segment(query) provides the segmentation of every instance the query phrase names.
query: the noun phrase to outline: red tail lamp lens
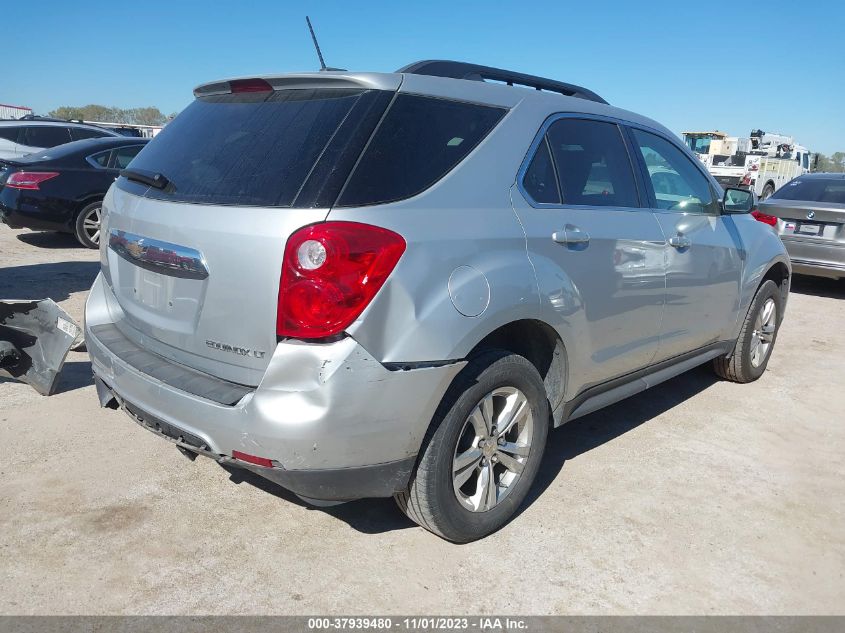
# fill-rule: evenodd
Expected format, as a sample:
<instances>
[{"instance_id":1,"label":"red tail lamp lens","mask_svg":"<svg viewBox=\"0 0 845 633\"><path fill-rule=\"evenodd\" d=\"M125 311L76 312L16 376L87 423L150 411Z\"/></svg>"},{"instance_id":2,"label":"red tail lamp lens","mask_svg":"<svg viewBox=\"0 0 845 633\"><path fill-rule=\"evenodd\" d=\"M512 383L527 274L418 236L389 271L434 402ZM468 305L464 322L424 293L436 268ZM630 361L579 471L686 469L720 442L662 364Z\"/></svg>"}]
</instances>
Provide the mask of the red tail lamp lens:
<instances>
[{"instance_id":1,"label":"red tail lamp lens","mask_svg":"<svg viewBox=\"0 0 845 633\"><path fill-rule=\"evenodd\" d=\"M58 176L59 172L35 172L19 171L11 174L6 182L6 186L10 188L29 190L38 190L40 183Z\"/></svg>"},{"instance_id":2,"label":"red tail lamp lens","mask_svg":"<svg viewBox=\"0 0 845 633\"><path fill-rule=\"evenodd\" d=\"M758 221L771 226L777 226L777 217L763 213L756 209L751 212L752 216Z\"/></svg>"},{"instance_id":3,"label":"red tail lamp lens","mask_svg":"<svg viewBox=\"0 0 845 633\"><path fill-rule=\"evenodd\" d=\"M380 289L405 251L406 243L400 235L383 228L352 222L326 222L306 227L296 232L288 239L285 250L278 302L277 331L278 336L309 339L322 338L340 333L356 319Z\"/></svg>"}]
</instances>

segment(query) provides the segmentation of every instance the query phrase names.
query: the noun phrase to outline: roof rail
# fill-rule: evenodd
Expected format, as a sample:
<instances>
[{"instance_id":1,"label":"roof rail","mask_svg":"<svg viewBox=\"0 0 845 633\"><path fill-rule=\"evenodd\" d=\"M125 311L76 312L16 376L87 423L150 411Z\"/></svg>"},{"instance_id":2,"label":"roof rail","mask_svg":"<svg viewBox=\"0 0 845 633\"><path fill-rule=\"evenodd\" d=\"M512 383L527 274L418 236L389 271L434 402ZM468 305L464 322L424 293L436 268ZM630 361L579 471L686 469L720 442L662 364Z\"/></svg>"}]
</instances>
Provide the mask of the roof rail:
<instances>
[{"instance_id":1,"label":"roof rail","mask_svg":"<svg viewBox=\"0 0 845 633\"><path fill-rule=\"evenodd\" d=\"M68 122L75 123L83 123L82 119L66 119L54 117L33 114L29 114L22 117L16 120L25 121L35 121L56 122L60 122L64 123Z\"/></svg>"},{"instance_id":2,"label":"roof rail","mask_svg":"<svg viewBox=\"0 0 845 633\"><path fill-rule=\"evenodd\" d=\"M550 91L565 95L589 100L605 104L609 103L592 91L581 86L512 71L468 63L443 60L427 60L411 63L395 72L481 81L491 80L505 83L512 86L517 85L533 88L539 91Z\"/></svg>"}]
</instances>

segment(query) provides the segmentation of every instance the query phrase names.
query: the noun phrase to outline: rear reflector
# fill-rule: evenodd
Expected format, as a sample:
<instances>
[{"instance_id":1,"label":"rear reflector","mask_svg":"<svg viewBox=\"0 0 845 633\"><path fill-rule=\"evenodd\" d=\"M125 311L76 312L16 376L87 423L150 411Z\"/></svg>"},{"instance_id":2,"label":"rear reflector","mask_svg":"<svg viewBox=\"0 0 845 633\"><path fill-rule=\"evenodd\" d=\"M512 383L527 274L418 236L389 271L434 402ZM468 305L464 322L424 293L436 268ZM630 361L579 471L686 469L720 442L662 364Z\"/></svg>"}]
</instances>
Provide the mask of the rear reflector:
<instances>
[{"instance_id":1,"label":"rear reflector","mask_svg":"<svg viewBox=\"0 0 845 633\"><path fill-rule=\"evenodd\" d=\"M38 190L40 183L60 175L58 172L35 172L19 171L11 174L6 182L6 186L10 188L29 190Z\"/></svg>"},{"instance_id":2,"label":"rear reflector","mask_svg":"<svg viewBox=\"0 0 845 633\"><path fill-rule=\"evenodd\" d=\"M233 451L232 456L233 458L260 466L270 468L274 467L272 460L265 458L251 455L238 451Z\"/></svg>"},{"instance_id":3,"label":"rear reflector","mask_svg":"<svg viewBox=\"0 0 845 633\"><path fill-rule=\"evenodd\" d=\"M771 226L777 226L777 217L763 213L756 209L754 209L750 214L758 221Z\"/></svg>"},{"instance_id":4,"label":"rear reflector","mask_svg":"<svg viewBox=\"0 0 845 633\"><path fill-rule=\"evenodd\" d=\"M230 89L232 93L265 92L272 91L273 87L265 80L258 78L253 78L249 79L241 79L229 81Z\"/></svg>"}]
</instances>

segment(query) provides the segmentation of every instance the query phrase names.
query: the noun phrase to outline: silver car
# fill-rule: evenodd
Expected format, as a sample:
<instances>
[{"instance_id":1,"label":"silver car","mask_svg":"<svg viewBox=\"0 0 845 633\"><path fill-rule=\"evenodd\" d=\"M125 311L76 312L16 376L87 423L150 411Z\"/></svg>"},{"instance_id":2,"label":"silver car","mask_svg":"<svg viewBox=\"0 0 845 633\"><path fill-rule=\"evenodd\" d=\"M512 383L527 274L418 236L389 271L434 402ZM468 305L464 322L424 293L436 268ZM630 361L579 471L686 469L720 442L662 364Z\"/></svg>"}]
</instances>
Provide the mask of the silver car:
<instances>
[{"instance_id":1,"label":"silver car","mask_svg":"<svg viewBox=\"0 0 845 633\"><path fill-rule=\"evenodd\" d=\"M14 159L63 144L82 139L121 136L115 132L99 126L32 115L28 115L22 119L0 120L0 159Z\"/></svg>"},{"instance_id":2,"label":"silver car","mask_svg":"<svg viewBox=\"0 0 845 633\"><path fill-rule=\"evenodd\" d=\"M110 190L103 204L102 268L87 301L85 329L101 404L118 407L192 458L201 455L258 473L316 504L394 495L403 511L423 527L455 543L477 539L501 527L522 503L539 467L549 430L710 361L719 375L738 382L755 381L766 369L784 312L792 270L778 235L751 217L752 193L721 189L673 133L650 119L610 106L590 89L469 63L417 62L394 73L323 72L218 81L195 88L196 100L141 151Z\"/></svg>"},{"instance_id":3,"label":"silver car","mask_svg":"<svg viewBox=\"0 0 845 633\"><path fill-rule=\"evenodd\" d=\"M783 186L772 196L759 204L758 210L754 214L758 219L774 227L783 241L790 256L795 273L839 279L845 277L845 173L812 173L798 177Z\"/></svg>"}]
</instances>

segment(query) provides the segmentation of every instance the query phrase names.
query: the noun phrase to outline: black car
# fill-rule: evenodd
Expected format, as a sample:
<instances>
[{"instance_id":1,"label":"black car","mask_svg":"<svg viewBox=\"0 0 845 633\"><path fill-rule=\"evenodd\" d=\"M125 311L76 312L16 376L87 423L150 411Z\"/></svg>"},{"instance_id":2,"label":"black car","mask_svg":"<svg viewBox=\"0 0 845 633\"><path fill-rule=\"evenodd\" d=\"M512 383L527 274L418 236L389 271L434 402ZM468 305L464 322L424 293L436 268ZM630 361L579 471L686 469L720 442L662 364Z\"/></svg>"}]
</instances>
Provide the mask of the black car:
<instances>
[{"instance_id":1,"label":"black car","mask_svg":"<svg viewBox=\"0 0 845 633\"><path fill-rule=\"evenodd\" d=\"M72 142L11 160L0 159L0 219L10 227L69 232L74 234L80 243L89 248L97 248L99 244L101 208L102 201L109 187L137 153L145 146L149 139L119 137L106 137Z\"/></svg>"}]
</instances>

